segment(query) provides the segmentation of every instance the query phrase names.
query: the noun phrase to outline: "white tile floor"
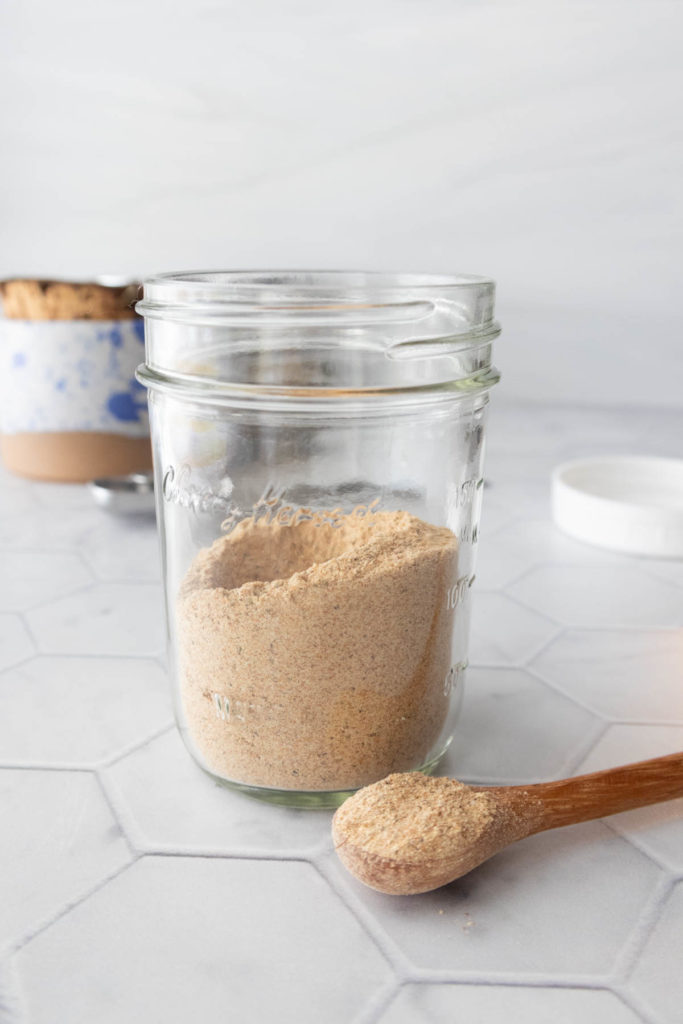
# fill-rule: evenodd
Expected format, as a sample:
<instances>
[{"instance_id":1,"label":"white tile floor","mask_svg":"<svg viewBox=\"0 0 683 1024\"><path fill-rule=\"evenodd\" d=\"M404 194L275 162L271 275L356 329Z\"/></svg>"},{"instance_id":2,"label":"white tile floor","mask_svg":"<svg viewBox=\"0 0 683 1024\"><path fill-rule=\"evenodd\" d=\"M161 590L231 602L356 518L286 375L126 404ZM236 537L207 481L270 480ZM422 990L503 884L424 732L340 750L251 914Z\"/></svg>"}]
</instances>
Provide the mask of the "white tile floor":
<instances>
[{"instance_id":1,"label":"white tile floor","mask_svg":"<svg viewBox=\"0 0 683 1024\"><path fill-rule=\"evenodd\" d=\"M680 1024L683 1001L683 800L527 839L453 885L422 897L398 899L375 894L349 878L336 860L329 834L330 813L273 808L219 788L192 763L174 727L161 655L164 633L155 533L149 520L108 520L83 488L34 484L5 477L0 518L0 1024L90 1024L244 1020L336 1024L396 1024L470 1022L625 1024ZM531 782L683 749L683 563L629 559L580 544L560 534L549 520L548 473L552 464L577 454L628 450L672 454L683 433L683 416L660 412L507 408L494 403L473 626L472 659L459 735L444 761L442 772L480 783Z\"/></svg>"}]
</instances>

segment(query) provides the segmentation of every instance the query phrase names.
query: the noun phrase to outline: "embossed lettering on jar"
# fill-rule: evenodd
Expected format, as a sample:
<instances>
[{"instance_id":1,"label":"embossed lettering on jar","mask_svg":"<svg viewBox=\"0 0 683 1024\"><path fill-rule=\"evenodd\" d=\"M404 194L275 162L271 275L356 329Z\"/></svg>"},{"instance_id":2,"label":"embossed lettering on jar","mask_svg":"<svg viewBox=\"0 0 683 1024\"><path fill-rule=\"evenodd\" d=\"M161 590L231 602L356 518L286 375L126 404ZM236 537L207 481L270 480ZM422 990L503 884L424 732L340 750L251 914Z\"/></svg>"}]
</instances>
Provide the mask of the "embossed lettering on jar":
<instances>
[{"instance_id":1,"label":"embossed lettering on jar","mask_svg":"<svg viewBox=\"0 0 683 1024\"><path fill-rule=\"evenodd\" d=\"M453 737L467 663L467 638L482 491L483 436L489 390L499 377L491 364L491 344L500 331L493 317L494 284L481 278L369 274L219 272L160 276L145 283L146 363L138 372L149 393L176 714L181 734L199 764L221 782L272 801L307 806L334 806L350 791L398 770L433 770Z\"/></svg>"}]
</instances>

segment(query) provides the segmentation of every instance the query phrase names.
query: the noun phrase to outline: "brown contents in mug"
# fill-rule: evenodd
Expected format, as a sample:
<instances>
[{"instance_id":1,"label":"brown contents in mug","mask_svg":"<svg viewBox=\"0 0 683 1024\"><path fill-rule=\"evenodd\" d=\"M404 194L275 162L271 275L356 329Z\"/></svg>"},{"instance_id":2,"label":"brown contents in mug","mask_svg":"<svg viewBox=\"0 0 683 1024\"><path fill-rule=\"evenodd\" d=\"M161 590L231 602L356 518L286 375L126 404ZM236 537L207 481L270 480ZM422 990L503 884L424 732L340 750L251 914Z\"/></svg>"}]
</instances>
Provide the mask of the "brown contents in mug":
<instances>
[{"instance_id":1,"label":"brown contents in mug","mask_svg":"<svg viewBox=\"0 0 683 1024\"><path fill-rule=\"evenodd\" d=\"M445 723L449 702L447 680L451 659L453 614L447 594L457 575L457 539L449 529L435 527L403 511L341 516L333 525L306 520L289 525L247 519L196 557L180 589L177 612L182 707L189 738L207 769L234 782L291 790L341 790L361 787L389 773L419 767L432 752Z\"/></svg>"}]
</instances>

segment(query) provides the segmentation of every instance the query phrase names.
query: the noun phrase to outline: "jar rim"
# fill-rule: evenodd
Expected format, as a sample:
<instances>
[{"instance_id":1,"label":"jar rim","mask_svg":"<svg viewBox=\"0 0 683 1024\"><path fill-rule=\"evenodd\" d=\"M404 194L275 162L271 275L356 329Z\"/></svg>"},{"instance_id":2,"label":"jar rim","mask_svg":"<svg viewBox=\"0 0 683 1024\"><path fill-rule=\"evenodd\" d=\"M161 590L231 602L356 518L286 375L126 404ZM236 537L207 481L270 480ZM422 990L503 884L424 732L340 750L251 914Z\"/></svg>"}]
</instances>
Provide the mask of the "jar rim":
<instances>
[{"instance_id":1,"label":"jar rim","mask_svg":"<svg viewBox=\"0 0 683 1024\"><path fill-rule=\"evenodd\" d=\"M173 286L181 285L199 292L213 293L218 300L225 296L226 286L241 291L260 291L285 286L312 292L326 292L334 288L345 290L349 288L363 288L374 291L423 290L461 289L465 287L495 285L494 279L485 276L458 273L442 274L426 272L397 272L377 270L333 269L314 270L306 269L261 270L214 270L167 272L152 275L144 279L144 288L171 290Z\"/></svg>"},{"instance_id":2,"label":"jar rim","mask_svg":"<svg viewBox=\"0 0 683 1024\"><path fill-rule=\"evenodd\" d=\"M468 327L473 328L486 326L492 319L496 283L490 278L474 275L342 270L220 270L171 272L149 276L143 283L143 297L136 305L137 312L147 317L185 322L235 322L246 317L266 317L272 322L310 321L311 317L321 316L328 322L360 315L366 316L413 319L424 315L437 303L465 305L468 310Z\"/></svg>"},{"instance_id":3,"label":"jar rim","mask_svg":"<svg viewBox=\"0 0 683 1024\"><path fill-rule=\"evenodd\" d=\"M234 402L300 403L370 401L402 402L408 394L416 401L448 400L488 389L498 378L490 363L491 343L501 331L494 318L495 282L488 277L460 274L423 274L370 271L299 270L265 271L237 270L162 273L146 279L137 311L159 326L146 329L146 366L139 371L139 379L151 389ZM288 363L290 352L304 371L298 380ZM184 337L191 339L192 359L184 349ZM325 368L321 373L310 373L312 364ZM251 376L251 356L257 373Z\"/></svg>"}]
</instances>

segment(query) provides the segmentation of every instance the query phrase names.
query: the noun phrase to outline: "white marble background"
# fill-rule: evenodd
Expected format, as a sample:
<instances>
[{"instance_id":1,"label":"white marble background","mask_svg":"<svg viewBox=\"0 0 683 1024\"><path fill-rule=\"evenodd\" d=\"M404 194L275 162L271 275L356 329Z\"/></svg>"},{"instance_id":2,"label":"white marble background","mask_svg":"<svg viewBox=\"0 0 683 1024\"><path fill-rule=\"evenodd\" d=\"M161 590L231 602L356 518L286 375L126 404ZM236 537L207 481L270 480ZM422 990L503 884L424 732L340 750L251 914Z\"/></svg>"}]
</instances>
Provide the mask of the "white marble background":
<instances>
[{"instance_id":1,"label":"white marble background","mask_svg":"<svg viewBox=\"0 0 683 1024\"><path fill-rule=\"evenodd\" d=\"M0 41L3 159L0 168L0 276L23 274L87 276L97 273L143 274L164 269L252 266L351 266L480 272L497 277L504 334L498 353L507 395L516 399L677 405L683 376L678 295L681 251L681 124L683 4L664 0L496 3L459 0L349 0L335 5L317 0L200 0L196 4L131 0L110 4L81 0L2 0Z\"/></svg>"}]
</instances>

